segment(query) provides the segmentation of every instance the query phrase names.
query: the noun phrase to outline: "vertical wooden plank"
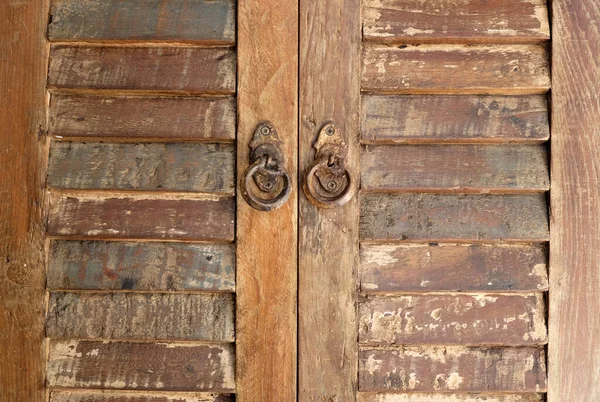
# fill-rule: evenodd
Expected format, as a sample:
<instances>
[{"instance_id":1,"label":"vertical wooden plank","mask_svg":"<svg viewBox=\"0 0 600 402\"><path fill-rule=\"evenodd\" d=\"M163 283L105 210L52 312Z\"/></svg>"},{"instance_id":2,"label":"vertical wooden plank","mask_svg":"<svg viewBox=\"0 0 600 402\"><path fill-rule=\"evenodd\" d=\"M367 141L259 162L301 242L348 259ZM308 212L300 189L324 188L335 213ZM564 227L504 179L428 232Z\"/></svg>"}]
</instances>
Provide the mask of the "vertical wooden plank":
<instances>
[{"instance_id":1,"label":"vertical wooden plank","mask_svg":"<svg viewBox=\"0 0 600 402\"><path fill-rule=\"evenodd\" d=\"M46 0L30 0L26 1L0 1L0 213L0 400L38 402L45 400L44 377L43 319L45 306L44 287L43 171L46 163L45 130L45 69L47 54L44 36L47 10Z\"/></svg>"},{"instance_id":2,"label":"vertical wooden plank","mask_svg":"<svg viewBox=\"0 0 600 402\"><path fill-rule=\"evenodd\" d=\"M278 131L286 161L285 168L292 179L293 191L287 202L279 209L267 213L252 209L241 196L237 198L237 258L236 390L238 402L296 401L297 331L296 299L297 295L297 202L296 190L298 131L297 105L298 91L298 0L255 0L238 2L238 109L237 170L240 179L249 164L249 145L257 125L264 120L270 120Z\"/></svg>"},{"instance_id":3,"label":"vertical wooden plank","mask_svg":"<svg viewBox=\"0 0 600 402\"><path fill-rule=\"evenodd\" d=\"M548 402L600 400L600 289L600 226L598 219L600 212L600 197L598 191L600 180L600 160L598 156L600 116L600 105L597 96L600 91L600 31L596 22L600 19L600 3L593 1L553 0L553 13L552 165L551 206L552 215L550 249L549 378Z\"/></svg>"},{"instance_id":4,"label":"vertical wooden plank","mask_svg":"<svg viewBox=\"0 0 600 402\"><path fill-rule=\"evenodd\" d=\"M330 209L317 208L301 195L300 200L299 257L299 401L356 401L357 351L356 307L358 252L358 201L356 195L346 206ZM334 123L344 137L349 149L346 166L354 180L358 179L359 146L360 48L360 0L301 1L300 22L300 139L299 143L301 171L305 171L314 159L314 144L318 131L329 121Z\"/></svg>"}]
</instances>

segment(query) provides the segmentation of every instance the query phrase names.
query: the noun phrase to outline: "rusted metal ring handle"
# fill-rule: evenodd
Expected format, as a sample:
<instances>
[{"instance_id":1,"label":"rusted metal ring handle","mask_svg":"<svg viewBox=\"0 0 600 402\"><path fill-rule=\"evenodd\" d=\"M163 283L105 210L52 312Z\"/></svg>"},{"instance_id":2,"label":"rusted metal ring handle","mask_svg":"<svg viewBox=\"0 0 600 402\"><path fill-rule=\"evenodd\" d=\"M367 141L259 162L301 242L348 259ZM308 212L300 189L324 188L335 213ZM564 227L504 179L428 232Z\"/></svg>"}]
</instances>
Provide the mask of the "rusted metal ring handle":
<instances>
[{"instance_id":1,"label":"rusted metal ring handle","mask_svg":"<svg viewBox=\"0 0 600 402\"><path fill-rule=\"evenodd\" d=\"M258 159L246 169L240 183L240 187L241 193L246 202L252 207L257 210L264 211L272 211L282 206L288 199L291 193L291 180L288 174L285 170L277 170L272 173L282 177L283 183L283 188L276 197L269 199L258 198L250 189L251 187L251 181L255 174L260 170L268 169L266 167L267 160L263 157Z\"/></svg>"},{"instance_id":2,"label":"rusted metal ring handle","mask_svg":"<svg viewBox=\"0 0 600 402\"><path fill-rule=\"evenodd\" d=\"M316 174L319 169L328 167L329 158L327 155L323 155L315 161L306 171L303 182L303 190L308 199L315 205L324 208L333 208L345 205L354 196L354 184L348 171L344 169L344 174L347 180L347 184L344 190L340 193L328 197L319 195L316 189L316 185L319 185Z\"/></svg>"}]
</instances>

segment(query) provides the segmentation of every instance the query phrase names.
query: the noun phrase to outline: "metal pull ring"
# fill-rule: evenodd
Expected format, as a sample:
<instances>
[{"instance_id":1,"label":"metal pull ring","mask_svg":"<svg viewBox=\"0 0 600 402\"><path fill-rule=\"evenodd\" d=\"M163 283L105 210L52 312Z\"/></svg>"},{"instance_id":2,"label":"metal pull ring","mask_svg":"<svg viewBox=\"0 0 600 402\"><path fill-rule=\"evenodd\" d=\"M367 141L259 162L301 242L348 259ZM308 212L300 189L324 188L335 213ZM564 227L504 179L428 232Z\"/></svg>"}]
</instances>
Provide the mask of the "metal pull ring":
<instances>
[{"instance_id":1,"label":"metal pull ring","mask_svg":"<svg viewBox=\"0 0 600 402\"><path fill-rule=\"evenodd\" d=\"M257 127L250 145L250 164L245 170L240 182L240 190L243 197L248 204L255 209L262 211L270 211L279 208L288 200L292 189L290 176L283 167L284 157L280 147L281 142L273 125L269 122L262 122Z\"/></svg>"},{"instance_id":2,"label":"metal pull ring","mask_svg":"<svg viewBox=\"0 0 600 402\"><path fill-rule=\"evenodd\" d=\"M320 131L315 144L316 151L315 160L306 171L303 182L303 189L306 196L314 205L325 208L331 208L343 206L353 197L355 190L355 184L345 166L345 159L347 152L346 146L341 135L333 123L327 123Z\"/></svg>"}]
</instances>

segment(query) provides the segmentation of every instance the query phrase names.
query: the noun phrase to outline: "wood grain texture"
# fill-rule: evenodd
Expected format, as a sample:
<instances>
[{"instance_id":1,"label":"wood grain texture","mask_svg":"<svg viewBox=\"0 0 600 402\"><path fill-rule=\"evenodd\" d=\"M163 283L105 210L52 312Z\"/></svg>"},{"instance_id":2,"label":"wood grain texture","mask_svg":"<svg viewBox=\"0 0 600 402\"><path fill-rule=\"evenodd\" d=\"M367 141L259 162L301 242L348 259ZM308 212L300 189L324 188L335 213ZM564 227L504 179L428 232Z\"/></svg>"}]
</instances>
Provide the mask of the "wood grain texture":
<instances>
[{"instance_id":1,"label":"wood grain texture","mask_svg":"<svg viewBox=\"0 0 600 402\"><path fill-rule=\"evenodd\" d=\"M127 190L172 191L234 194L235 147L231 144L142 143L138 144L127 144L64 142L53 142L50 149L47 185L51 188L71 189Z\"/></svg>"},{"instance_id":2,"label":"wood grain texture","mask_svg":"<svg viewBox=\"0 0 600 402\"><path fill-rule=\"evenodd\" d=\"M234 402L234 396L225 394L199 393L170 393L142 392L130 391L126 392L122 391L110 391L60 390L53 390L50 394L50 402ZM512 402L522 402L520 401L509 401Z\"/></svg>"},{"instance_id":3,"label":"wood grain texture","mask_svg":"<svg viewBox=\"0 0 600 402\"><path fill-rule=\"evenodd\" d=\"M232 294L170 294L160 293L156 294L116 293L78 293L52 292L50 295L49 308L46 320L46 336L52 338L105 339L145 339L168 340L194 340L228 342L234 342L234 324L235 302Z\"/></svg>"},{"instance_id":4,"label":"wood grain texture","mask_svg":"<svg viewBox=\"0 0 600 402\"><path fill-rule=\"evenodd\" d=\"M147 0L142 2L132 0L51 0L50 21L48 28L48 36L50 40L134 40L197 42L209 44L233 44L235 40L235 13L234 0L196 0L176 1Z\"/></svg>"},{"instance_id":5,"label":"wood grain texture","mask_svg":"<svg viewBox=\"0 0 600 402\"><path fill-rule=\"evenodd\" d=\"M356 316L359 206L357 196L341 207L326 209L315 206L302 194L300 198L299 249L299 401L356 401L358 356ZM357 183L359 175L360 60L361 52L360 0L329 0L325 1L300 1L300 168L304 173L314 161L315 155L313 146L322 127L329 122L334 123L347 144L346 170Z\"/></svg>"},{"instance_id":6,"label":"wood grain texture","mask_svg":"<svg viewBox=\"0 0 600 402\"><path fill-rule=\"evenodd\" d=\"M516 192L547 191L550 183L547 148L541 145L389 145L371 146L367 145L362 148L361 157L361 188L366 191L376 191L459 192L496 192L503 193Z\"/></svg>"},{"instance_id":7,"label":"wood grain texture","mask_svg":"<svg viewBox=\"0 0 600 402\"><path fill-rule=\"evenodd\" d=\"M544 399L542 394L464 394L430 393L426 394L420 393L406 393L402 394L394 393L358 393L358 402L542 402Z\"/></svg>"},{"instance_id":8,"label":"wood grain texture","mask_svg":"<svg viewBox=\"0 0 600 402\"><path fill-rule=\"evenodd\" d=\"M233 346L229 344L219 345L208 345L165 343L145 343L60 340L51 340L49 344L48 371L48 387L81 388L130 389L141 390L231 392L234 388L234 355Z\"/></svg>"},{"instance_id":9,"label":"wood grain texture","mask_svg":"<svg viewBox=\"0 0 600 402\"><path fill-rule=\"evenodd\" d=\"M220 291L231 292L235 290L235 246L228 244L214 245L171 243L143 243L121 242L52 240L50 244L47 278L47 288L51 290L141 290L173 291L192 290Z\"/></svg>"},{"instance_id":10,"label":"wood grain texture","mask_svg":"<svg viewBox=\"0 0 600 402\"><path fill-rule=\"evenodd\" d=\"M47 10L46 2L42 0L4 1L0 3L0 150L0 401L45 402L44 379L44 349L43 319L45 308L44 275L44 200L43 187L47 153L45 135L46 126L45 93L45 83L47 51L44 38Z\"/></svg>"},{"instance_id":11,"label":"wood grain texture","mask_svg":"<svg viewBox=\"0 0 600 402\"><path fill-rule=\"evenodd\" d=\"M546 388L546 376L545 353L543 348L469 348L461 346L447 347L410 346L393 349L360 349L359 384L361 391L408 391L431 392L436 391L457 392L544 392Z\"/></svg>"},{"instance_id":12,"label":"wood grain texture","mask_svg":"<svg viewBox=\"0 0 600 402\"><path fill-rule=\"evenodd\" d=\"M50 49L50 62L48 74L48 84L49 88L81 89L141 90L146 91L175 91L185 93L231 94L235 91L236 60L234 50L222 48L170 47L90 46L52 45Z\"/></svg>"},{"instance_id":13,"label":"wood grain texture","mask_svg":"<svg viewBox=\"0 0 600 402\"><path fill-rule=\"evenodd\" d=\"M216 98L206 97L187 98L183 97L164 97L92 96L52 94L49 112L49 133L55 137L109 138L121 140L131 140L148 139L230 141L235 138L235 122L236 118L235 101L233 97Z\"/></svg>"},{"instance_id":14,"label":"wood grain texture","mask_svg":"<svg viewBox=\"0 0 600 402\"><path fill-rule=\"evenodd\" d=\"M548 140L550 131L547 99L545 95L517 96L434 95L380 95L366 94L362 96L361 129L363 142L374 143L468 142L475 143L512 142L540 142Z\"/></svg>"},{"instance_id":15,"label":"wood grain texture","mask_svg":"<svg viewBox=\"0 0 600 402\"><path fill-rule=\"evenodd\" d=\"M598 192L600 180L600 168L598 127L600 123L600 105L596 99L600 89L600 31L596 23L600 18L600 4L596 2L582 2L571 0L554 0L553 5L553 74L554 84L552 96L552 166L550 265L550 296L549 379L548 402L561 402L567 400L591 401L600 399L600 310L600 224L600 198Z\"/></svg>"},{"instance_id":16,"label":"wood grain texture","mask_svg":"<svg viewBox=\"0 0 600 402\"><path fill-rule=\"evenodd\" d=\"M443 291L450 292L474 291L483 292L521 292L544 291L548 290L547 257L547 248L542 244L508 245L458 244L420 245L362 244L360 252L360 286L362 292L380 292L384 293L397 292Z\"/></svg>"},{"instance_id":17,"label":"wood grain texture","mask_svg":"<svg viewBox=\"0 0 600 402\"><path fill-rule=\"evenodd\" d=\"M298 0L254 0L238 2L238 61L239 67L237 153L237 177L241 179L249 163L249 145L258 124L266 120L273 124L282 142L281 149L285 159L284 168L290 176L292 189L289 199L279 209L268 212L253 210L242 197L237 197L236 244L237 278L236 301L238 307L236 317L236 402L273 401L295 401L297 394L297 291L298 264L297 230L298 124Z\"/></svg>"},{"instance_id":18,"label":"wood grain texture","mask_svg":"<svg viewBox=\"0 0 600 402\"><path fill-rule=\"evenodd\" d=\"M163 198L154 198L147 196L136 197L128 196L98 197L89 195L77 197L52 193L50 197L50 205L47 232L52 236L68 236L125 239L166 239L187 240L232 241L234 237L234 200L230 198L201 198L197 199Z\"/></svg>"},{"instance_id":19,"label":"wood grain texture","mask_svg":"<svg viewBox=\"0 0 600 402\"><path fill-rule=\"evenodd\" d=\"M475 295L437 295L369 296L361 300L359 307L359 343L369 345L420 344L493 345L538 345L546 343L545 301L542 293L534 294L504 295L479 294Z\"/></svg>"},{"instance_id":20,"label":"wood grain texture","mask_svg":"<svg viewBox=\"0 0 600 402\"><path fill-rule=\"evenodd\" d=\"M363 90L371 92L400 93L454 93L477 94L531 94L547 92L550 86L549 67L549 57L544 46L530 45L497 45L493 46L443 45L404 45L396 47L366 45L364 49L362 77Z\"/></svg>"},{"instance_id":21,"label":"wood grain texture","mask_svg":"<svg viewBox=\"0 0 600 402\"><path fill-rule=\"evenodd\" d=\"M424 241L480 241L484 240L523 241L547 241L549 236L548 221L548 213L545 194L501 195L412 194L394 194L366 193L361 195L361 209L360 232L361 240L395 241L409 241L413 240Z\"/></svg>"},{"instance_id":22,"label":"wood grain texture","mask_svg":"<svg viewBox=\"0 0 600 402\"><path fill-rule=\"evenodd\" d=\"M547 5L545 0L465 0L458 2L450 2L443 0L437 0L425 2L417 0L364 0L363 5L363 33L365 40L390 43L427 43L435 42L464 43L531 43L547 41L550 37Z\"/></svg>"}]
</instances>

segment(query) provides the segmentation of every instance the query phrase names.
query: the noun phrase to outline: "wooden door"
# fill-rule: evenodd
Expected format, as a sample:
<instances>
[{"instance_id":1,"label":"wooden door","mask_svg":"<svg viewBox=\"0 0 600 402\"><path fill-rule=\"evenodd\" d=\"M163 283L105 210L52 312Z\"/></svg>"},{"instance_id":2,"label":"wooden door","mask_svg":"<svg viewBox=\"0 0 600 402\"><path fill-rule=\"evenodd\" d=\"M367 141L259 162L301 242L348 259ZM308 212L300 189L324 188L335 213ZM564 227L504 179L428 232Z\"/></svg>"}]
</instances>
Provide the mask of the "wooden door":
<instances>
[{"instance_id":1,"label":"wooden door","mask_svg":"<svg viewBox=\"0 0 600 402\"><path fill-rule=\"evenodd\" d=\"M468 402L599 401L598 241L598 114L598 5L570 0L430 0L185 0L24 0L0 4L1 177L0 401L101 402L224 402L229 401L384 402L423 401Z\"/></svg>"}]
</instances>

